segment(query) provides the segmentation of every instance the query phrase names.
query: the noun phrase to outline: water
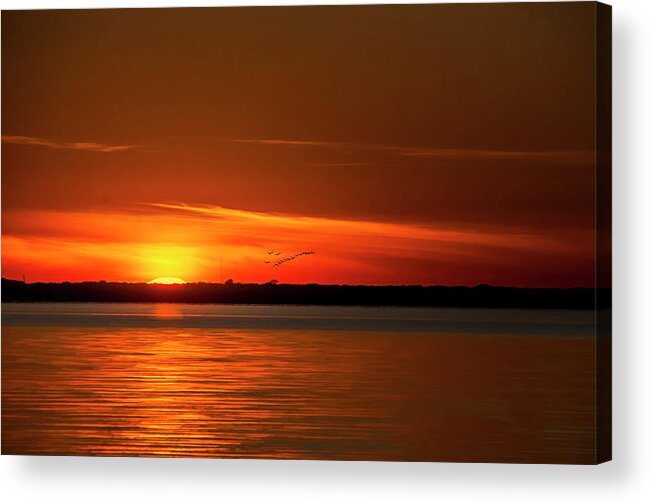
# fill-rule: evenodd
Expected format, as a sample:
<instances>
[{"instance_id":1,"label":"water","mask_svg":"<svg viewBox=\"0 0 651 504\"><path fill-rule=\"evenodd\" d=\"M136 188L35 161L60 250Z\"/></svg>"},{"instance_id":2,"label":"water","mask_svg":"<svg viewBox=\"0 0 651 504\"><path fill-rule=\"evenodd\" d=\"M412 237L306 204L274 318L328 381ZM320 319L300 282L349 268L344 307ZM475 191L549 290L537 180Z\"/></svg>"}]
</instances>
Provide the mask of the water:
<instances>
[{"instance_id":1,"label":"water","mask_svg":"<svg viewBox=\"0 0 651 504\"><path fill-rule=\"evenodd\" d=\"M594 458L594 316L593 312L399 308L189 305L172 304L4 304L2 308L2 452L6 454L337 459L592 463Z\"/></svg>"}]
</instances>

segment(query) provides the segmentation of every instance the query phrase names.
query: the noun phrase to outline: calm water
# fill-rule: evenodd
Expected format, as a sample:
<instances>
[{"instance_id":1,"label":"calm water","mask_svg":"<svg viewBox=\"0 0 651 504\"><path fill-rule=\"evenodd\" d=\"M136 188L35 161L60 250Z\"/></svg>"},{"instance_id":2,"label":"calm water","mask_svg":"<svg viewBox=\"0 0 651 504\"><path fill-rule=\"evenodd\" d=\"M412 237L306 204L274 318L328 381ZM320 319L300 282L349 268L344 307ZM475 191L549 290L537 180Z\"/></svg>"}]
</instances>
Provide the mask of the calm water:
<instances>
[{"instance_id":1,"label":"calm water","mask_svg":"<svg viewBox=\"0 0 651 504\"><path fill-rule=\"evenodd\" d=\"M592 463L594 456L594 329L592 312L503 310L188 305L172 304L3 304L2 309L2 453L9 454L237 457L331 459L477 461Z\"/></svg>"}]
</instances>

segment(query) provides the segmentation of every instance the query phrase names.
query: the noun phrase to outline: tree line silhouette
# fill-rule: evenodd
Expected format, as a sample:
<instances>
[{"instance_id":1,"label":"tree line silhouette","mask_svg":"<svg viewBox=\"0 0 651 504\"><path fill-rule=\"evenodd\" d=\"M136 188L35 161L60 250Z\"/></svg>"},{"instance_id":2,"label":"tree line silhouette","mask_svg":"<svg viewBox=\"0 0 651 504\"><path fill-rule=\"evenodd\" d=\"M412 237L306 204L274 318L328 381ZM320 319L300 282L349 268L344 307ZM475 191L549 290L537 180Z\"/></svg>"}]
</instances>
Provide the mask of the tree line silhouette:
<instances>
[{"instance_id":1,"label":"tree line silhouette","mask_svg":"<svg viewBox=\"0 0 651 504\"><path fill-rule=\"evenodd\" d=\"M597 299L600 308L608 308L611 304L611 288L520 288L480 285L475 287L406 285L390 286L297 284L279 284L274 281L264 284L240 284L229 280L224 283L191 283L179 285L155 285L143 283L92 282L28 283L2 278L2 302L169 302L192 303L256 304L333 305L441 307L510 308L585 309L594 309Z\"/></svg>"}]
</instances>

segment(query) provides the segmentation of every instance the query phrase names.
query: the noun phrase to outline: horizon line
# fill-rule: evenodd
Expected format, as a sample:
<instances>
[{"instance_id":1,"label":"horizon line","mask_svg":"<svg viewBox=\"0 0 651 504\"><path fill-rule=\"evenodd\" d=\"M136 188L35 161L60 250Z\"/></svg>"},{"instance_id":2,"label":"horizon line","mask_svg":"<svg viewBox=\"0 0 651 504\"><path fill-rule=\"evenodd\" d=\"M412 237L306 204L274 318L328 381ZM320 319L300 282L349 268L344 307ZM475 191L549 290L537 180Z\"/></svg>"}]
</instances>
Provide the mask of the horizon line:
<instances>
[{"instance_id":1,"label":"horizon line","mask_svg":"<svg viewBox=\"0 0 651 504\"><path fill-rule=\"evenodd\" d=\"M562 290L571 290L582 289L587 290L606 289L612 289L612 286L578 286L564 287L556 286L552 287L532 286L495 285L484 282L470 285L466 284L412 284L408 283L396 284L326 284L313 282L303 283L286 283L270 281L258 283L254 282L238 282L230 279L224 282L208 281L191 281L175 284L159 284L146 281L85 280L73 281L43 281L27 282L20 279L1 277L1 280L19 283L26 285L49 284L108 284L131 285L147 285L153 288L180 288L188 286L205 285L224 286L228 285L255 286L294 286L343 287L415 287L430 288L434 287L449 288L489 288L543 290L557 289Z\"/></svg>"}]
</instances>

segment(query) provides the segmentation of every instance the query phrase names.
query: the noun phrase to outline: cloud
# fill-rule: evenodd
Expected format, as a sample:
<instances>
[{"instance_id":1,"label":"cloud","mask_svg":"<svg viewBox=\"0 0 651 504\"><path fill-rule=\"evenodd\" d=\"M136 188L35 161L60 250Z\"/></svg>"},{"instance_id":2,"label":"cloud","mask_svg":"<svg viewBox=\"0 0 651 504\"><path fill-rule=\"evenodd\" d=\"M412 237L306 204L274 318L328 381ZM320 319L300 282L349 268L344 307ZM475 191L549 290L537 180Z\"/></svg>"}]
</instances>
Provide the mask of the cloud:
<instances>
[{"instance_id":1,"label":"cloud","mask_svg":"<svg viewBox=\"0 0 651 504\"><path fill-rule=\"evenodd\" d=\"M469 245L473 247L484 246L528 250L541 248L567 251L573 244L559 243L547 237L505 229L500 231L490 230L483 231L446 226L434 226L421 224L294 215L234 209L211 205L191 205L183 203L146 203L143 205L164 210L179 215L194 215L210 220L218 220L222 230L231 228L232 235L243 233L251 240L262 242L281 238L296 240L296 245L309 238L318 241L327 237L327 241L336 244L346 243L347 248L367 249L377 242L381 248L398 248L405 244L405 249L420 250L446 243L451 244Z\"/></svg>"},{"instance_id":2,"label":"cloud","mask_svg":"<svg viewBox=\"0 0 651 504\"><path fill-rule=\"evenodd\" d=\"M318 163L313 166L320 167L331 167L335 168L344 167L367 167L390 166L394 166L392 165L379 163L361 162L343 162L339 163Z\"/></svg>"},{"instance_id":3,"label":"cloud","mask_svg":"<svg viewBox=\"0 0 651 504\"><path fill-rule=\"evenodd\" d=\"M339 143L331 142L309 141L278 139L232 139L230 140L236 143L246 143L251 144L272 145L299 146L321 147L336 148L347 146L352 144Z\"/></svg>"},{"instance_id":4,"label":"cloud","mask_svg":"<svg viewBox=\"0 0 651 504\"><path fill-rule=\"evenodd\" d=\"M2 135L2 142L11 144L35 146L57 149L63 149L85 151L109 153L118 152L135 149L137 146L129 145L110 145L93 142L61 142L49 139L35 137L15 135Z\"/></svg>"},{"instance_id":5,"label":"cloud","mask_svg":"<svg viewBox=\"0 0 651 504\"><path fill-rule=\"evenodd\" d=\"M545 160L561 162L592 162L595 158L595 152L590 150L499 150L468 148L469 149L403 146L366 143L331 142L323 141L309 141L289 139L231 139L230 141L237 143L253 144L265 146L276 146L322 148L336 150L385 152L404 157L461 160ZM350 166L363 164L361 163L351 163Z\"/></svg>"}]
</instances>

